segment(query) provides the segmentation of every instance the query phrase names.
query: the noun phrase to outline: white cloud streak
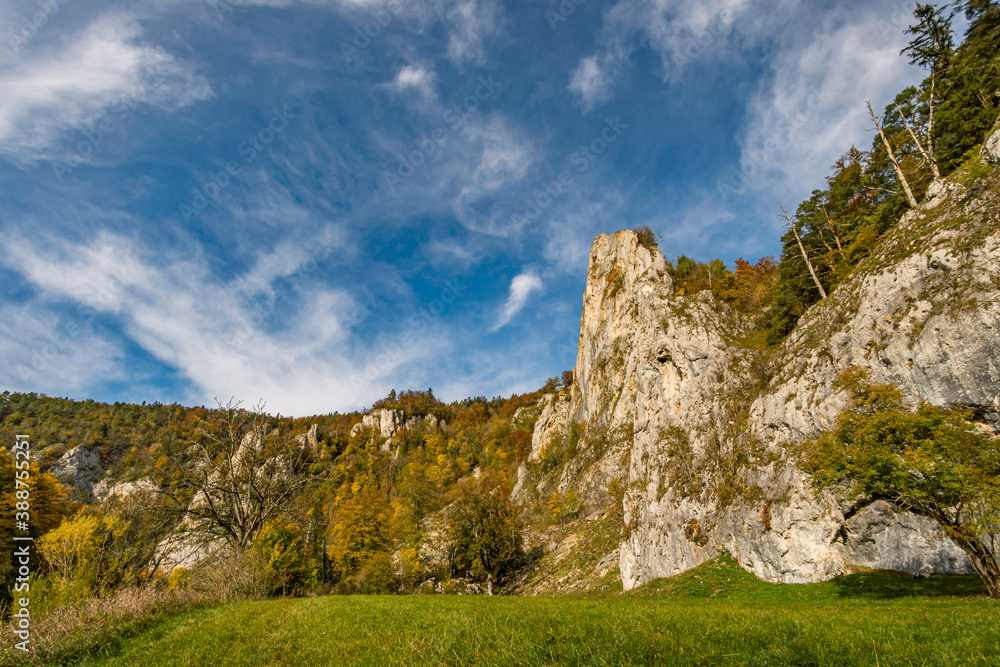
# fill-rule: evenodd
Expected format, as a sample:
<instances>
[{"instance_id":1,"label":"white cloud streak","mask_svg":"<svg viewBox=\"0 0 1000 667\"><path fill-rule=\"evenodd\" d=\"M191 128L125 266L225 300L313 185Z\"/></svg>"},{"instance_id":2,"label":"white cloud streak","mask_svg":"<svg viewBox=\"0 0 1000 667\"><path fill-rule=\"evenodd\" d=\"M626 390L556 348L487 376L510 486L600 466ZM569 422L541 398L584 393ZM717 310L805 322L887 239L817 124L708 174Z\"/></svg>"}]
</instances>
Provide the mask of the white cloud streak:
<instances>
[{"instance_id":1,"label":"white cloud streak","mask_svg":"<svg viewBox=\"0 0 1000 667\"><path fill-rule=\"evenodd\" d=\"M520 132L511 126L501 114L494 114L484 120L471 122L464 131L464 137L472 150L463 156L463 162L455 176L462 187L453 202L455 215L467 228L492 235L503 236L520 231L512 228L504 214L509 215L510 202L505 199L496 200L498 195L508 193L510 188L523 180L537 157L530 141Z\"/></svg>"},{"instance_id":2,"label":"white cloud streak","mask_svg":"<svg viewBox=\"0 0 1000 667\"><path fill-rule=\"evenodd\" d=\"M0 100L0 151L20 161L29 161L46 155L65 131L74 128L86 128L109 113L117 120L131 104L144 103L172 111L209 97L212 92L206 81L161 49L138 44L141 31L136 21L122 15L110 14L92 22L69 42L57 44L56 48L31 53L15 65L0 72L0 88L4 93Z\"/></svg>"},{"instance_id":3,"label":"white cloud streak","mask_svg":"<svg viewBox=\"0 0 1000 667\"><path fill-rule=\"evenodd\" d=\"M507 325L525 306L529 297L533 292L541 290L543 286L542 280L530 270L521 273L512 280L509 290L509 295L503 308L499 320L492 330L495 331Z\"/></svg>"},{"instance_id":4,"label":"white cloud streak","mask_svg":"<svg viewBox=\"0 0 1000 667\"><path fill-rule=\"evenodd\" d=\"M446 17L450 28L448 52L450 57L458 62L467 61L481 64L485 59L484 41L489 36L498 32L502 25L502 17L499 5L495 0L458 0L450 9L446 10Z\"/></svg>"},{"instance_id":5,"label":"white cloud streak","mask_svg":"<svg viewBox=\"0 0 1000 667\"><path fill-rule=\"evenodd\" d=\"M430 97L435 93L433 88L435 77L433 72L421 66L403 66L397 74L393 82L393 86L400 91L404 91L410 89L414 89L425 96Z\"/></svg>"},{"instance_id":6,"label":"white cloud streak","mask_svg":"<svg viewBox=\"0 0 1000 667\"><path fill-rule=\"evenodd\" d=\"M596 103L607 97L609 90L609 78L607 70L609 66L600 62L597 55L583 58L572 75L568 89L578 94L581 98L583 109L588 110Z\"/></svg>"},{"instance_id":7,"label":"white cloud streak","mask_svg":"<svg viewBox=\"0 0 1000 667\"><path fill-rule=\"evenodd\" d=\"M125 379L121 363L125 353L118 345L95 334L91 327L93 312L83 308L66 317L33 303L24 306L0 305L0 375L0 386L13 391L38 391L53 395L63 395L84 390L105 381Z\"/></svg>"},{"instance_id":8,"label":"white cloud streak","mask_svg":"<svg viewBox=\"0 0 1000 667\"><path fill-rule=\"evenodd\" d=\"M663 63L665 79L675 76L691 61L708 58L724 58L729 38L735 28L751 32L756 31L756 20L747 12L755 0L706 0L699 2L686 2L682 0L635 0L616 3L604 14L602 36L597 52L582 58L572 75L568 88L579 96L585 111L612 95L615 77L625 68L632 53L645 45L659 53ZM798 0L780 0L776 8L774 2L768 3L766 16L787 6L798 4Z\"/></svg>"}]
</instances>

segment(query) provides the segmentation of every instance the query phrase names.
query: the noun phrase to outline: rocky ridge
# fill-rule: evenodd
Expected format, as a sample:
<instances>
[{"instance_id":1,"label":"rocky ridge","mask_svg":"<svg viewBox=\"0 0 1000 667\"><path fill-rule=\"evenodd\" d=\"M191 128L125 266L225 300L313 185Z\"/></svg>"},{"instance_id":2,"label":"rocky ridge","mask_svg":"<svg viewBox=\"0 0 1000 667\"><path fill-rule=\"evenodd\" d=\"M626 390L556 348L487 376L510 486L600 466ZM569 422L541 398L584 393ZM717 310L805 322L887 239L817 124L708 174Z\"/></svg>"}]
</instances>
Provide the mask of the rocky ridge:
<instances>
[{"instance_id":1,"label":"rocky ridge","mask_svg":"<svg viewBox=\"0 0 1000 667\"><path fill-rule=\"evenodd\" d=\"M431 427L437 427L440 423L432 413L422 417L414 415L408 419L404 419L404 414L401 410L382 408L374 410L363 416L362 421L354 425L350 432L351 437L358 437L365 429L369 429L375 437L383 440L380 447L382 451L390 451L392 442L401 430L410 430L417 427L423 419ZM441 421L439 426L444 427L446 422Z\"/></svg>"},{"instance_id":2,"label":"rocky ridge","mask_svg":"<svg viewBox=\"0 0 1000 667\"><path fill-rule=\"evenodd\" d=\"M526 507L557 492L576 489L589 512L619 502L625 519L618 563L625 589L691 569L727 549L742 566L765 580L790 583L824 580L859 566L917 573L970 571L966 555L923 518L894 512L886 502L859 508L846 493L817 492L795 464L791 446L826 430L847 401L832 385L837 373L853 365L868 369L876 381L897 383L908 400L969 407L993 430L1000 429L1000 204L995 170L983 165L979 174L963 173L934 185L920 209L909 212L881 244L830 297L812 308L776 354L755 348L741 320L706 294L677 295L660 251L640 245L634 232L597 236L591 251L574 382L571 388L541 399L529 460L520 469L512 498ZM574 424L578 438L569 457L553 462L552 452L573 437Z\"/></svg>"}]
</instances>

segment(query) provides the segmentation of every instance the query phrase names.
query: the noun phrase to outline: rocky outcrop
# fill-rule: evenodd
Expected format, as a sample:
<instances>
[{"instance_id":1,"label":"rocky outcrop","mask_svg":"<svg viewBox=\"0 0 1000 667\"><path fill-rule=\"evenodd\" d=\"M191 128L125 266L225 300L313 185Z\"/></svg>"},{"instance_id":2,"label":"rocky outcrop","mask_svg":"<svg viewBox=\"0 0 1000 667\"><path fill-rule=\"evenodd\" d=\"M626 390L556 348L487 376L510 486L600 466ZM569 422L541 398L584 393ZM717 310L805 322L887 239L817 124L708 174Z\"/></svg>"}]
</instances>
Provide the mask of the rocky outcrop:
<instances>
[{"instance_id":1,"label":"rocky outcrop","mask_svg":"<svg viewBox=\"0 0 1000 667\"><path fill-rule=\"evenodd\" d=\"M431 428L445 428L446 423L443 419L439 421L435 415L431 414L423 416L414 415L404 420L404 413L399 410L381 408L364 415L361 422L354 425L350 432L350 437L356 437L367 429L371 431L375 437L383 440L380 449L386 452L391 451L391 441L403 430L412 430L423 424Z\"/></svg>"},{"instance_id":2,"label":"rocky outcrop","mask_svg":"<svg viewBox=\"0 0 1000 667\"><path fill-rule=\"evenodd\" d=\"M451 545L449 539L449 529L448 524L451 505L446 508L425 517L421 524L421 529L424 536L419 547L419 557L427 566L429 570L439 573L447 573L450 565L449 550Z\"/></svg>"},{"instance_id":3,"label":"rocky outcrop","mask_svg":"<svg viewBox=\"0 0 1000 667\"><path fill-rule=\"evenodd\" d=\"M894 570L917 574L926 575L936 572L969 572L968 559L965 553L950 541L940 539L939 531L930 521L913 515L896 513L888 503L880 501L870 505L845 521L842 528L845 545L850 552L852 565L882 570Z\"/></svg>"},{"instance_id":4,"label":"rocky outcrop","mask_svg":"<svg viewBox=\"0 0 1000 667\"><path fill-rule=\"evenodd\" d=\"M391 438L403 425L403 413L397 410L387 409L378 409L364 415L361 422L353 426L350 435L355 438L363 429L372 429L380 438Z\"/></svg>"},{"instance_id":5,"label":"rocky outcrop","mask_svg":"<svg viewBox=\"0 0 1000 667\"><path fill-rule=\"evenodd\" d=\"M294 439L301 447L310 449L314 452L317 452L319 448L318 439L318 424L312 424L309 430L304 434L296 435Z\"/></svg>"},{"instance_id":6,"label":"rocky outcrop","mask_svg":"<svg viewBox=\"0 0 1000 667\"><path fill-rule=\"evenodd\" d=\"M556 394L546 394L539 402L540 413L533 432L531 452L529 456L529 461L540 461L545 448L555 435L560 434L567 429L570 407L569 401ZM522 415L516 414L514 422Z\"/></svg>"},{"instance_id":7,"label":"rocky outcrop","mask_svg":"<svg viewBox=\"0 0 1000 667\"><path fill-rule=\"evenodd\" d=\"M158 490L158 486L148 477L144 477L137 480L112 484L107 478L93 486L93 495L98 502L103 502L109 499L126 500L131 498L154 493Z\"/></svg>"},{"instance_id":8,"label":"rocky outcrop","mask_svg":"<svg viewBox=\"0 0 1000 667\"><path fill-rule=\"evenodd\" d=\"M47 470L65 485L73 488L85 495L91 492L95 482L105 474L98 454L81 446L77 446L68 450Z\"/></svg>"},{"instance_id":9,"label":"rocky outcrop","mask_svg":"<svg viewBox=\"0 0 1000 667\"><path fill-rule=\"evenodd\" d=\"M984 217L997 224L996 212L979 211L960 197L952 197L933 208L922 210L869 263L868 270L837 290L828 301L818 304L792 334L782 350L790 359L777 376L774 388L754 405L756 421L774 437L788 442L812 436L827 428L845 402L834 389L831 382L839 372L852 365L868 369L877 382L897 384L909 401L968 407L1000 431L1000 255L1000 234L985 234L978 224L952 227L939 220L972 214L985 225ZM902 244L920 247L919 251L907 251ZM907 255L898 259L891 256L902 251ZM961 247L981 236L970 248Z\"/></svg>"},{"instance_id":10,"label":"rocky outcrop","mask_svg":"<svg viewBox=\"0 0 1000 667\"><path fill-rule=\"evenodd\" d=\"M556 491L579 490L590 509L614 501L608 489L617 485L626 526L618 557L625 589L695 567L725 549L762 579L791 583L824 580L858 566L918 572L969 572L967 557L926 519L894 512L884 502L857 508L847 493L818 492L796 465L790 446L827 430L847 402L834 386L835 376L852 365L867 368L876 381L896 383L909 401L968 407L996 430L1000 427L1000 199L995 177L985 185L954 179L936 183L922 208L909 212L872 255L831 296L811 309L774 357L752 348L741 320L706 294L677 295L660 251L641 246L633 232L599 236L593 244L584 299L575 380L570 390L542 398L528 462L519 469L513 499L527 506ZM550 456L576 433L568 460Z\"/></svg>"}]
</instances>

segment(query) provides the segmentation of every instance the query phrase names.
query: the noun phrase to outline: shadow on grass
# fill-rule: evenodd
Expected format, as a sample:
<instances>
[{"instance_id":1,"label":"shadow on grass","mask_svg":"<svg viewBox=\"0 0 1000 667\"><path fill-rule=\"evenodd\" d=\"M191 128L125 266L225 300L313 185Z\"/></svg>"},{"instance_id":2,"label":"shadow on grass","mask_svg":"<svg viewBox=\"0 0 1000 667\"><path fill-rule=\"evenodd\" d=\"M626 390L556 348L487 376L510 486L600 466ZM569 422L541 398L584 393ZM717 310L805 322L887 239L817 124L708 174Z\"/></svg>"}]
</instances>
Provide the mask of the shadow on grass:
<instances>
[{"instance_id":1,"label":"shadow on grass","mask_svg":"<svg viewBox=\"0 0 1000 667\"><path fill-rule=\"evenodd\" d=\"M912 597L960 597L982 597L987 595L987 590L980 577L972 575L933 575L929 577L917 578L905 573L886 571L873 571L841 576L828 582L836 595L845 598L879 600Z\"/></svg>"},{"instance_id":2,"label":"shadow on grass","mask_svg":"<svg viewBox=\"0 0 1000 667\"><path fill-rule=\"evenodd\" d=\"M829 581L806 584L781 584L764 582L740 567L728 554L724 553L715 559L674 577L655 580L630 591L628 595L694 598L715 598L735 601L776 602L812 601L819 602L847 599L874 601L912 598L982 598L987 596L987 589L979 577L974 575L962 576L936 575L929 577L917 578L905 573L890 571L868 571L842 576Z\"/></svg>"}]
</instances>

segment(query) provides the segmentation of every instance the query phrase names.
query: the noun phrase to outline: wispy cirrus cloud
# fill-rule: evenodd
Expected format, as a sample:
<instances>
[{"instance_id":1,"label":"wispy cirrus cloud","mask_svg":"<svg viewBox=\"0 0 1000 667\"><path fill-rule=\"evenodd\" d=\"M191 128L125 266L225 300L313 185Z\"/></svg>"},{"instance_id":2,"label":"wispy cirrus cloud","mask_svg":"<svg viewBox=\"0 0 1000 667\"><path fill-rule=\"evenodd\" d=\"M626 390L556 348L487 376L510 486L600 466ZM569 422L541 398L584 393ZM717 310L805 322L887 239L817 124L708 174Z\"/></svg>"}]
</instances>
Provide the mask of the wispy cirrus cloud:
<instances>
[{"instance_id":1,"label":"wispy cirrus cloud","mask_svg":"<svg viewBox=\"0 0 1000 667\"><path fill-rule=\"evenodd\" d=\"M900 2L764 0L636 0L580 6L554 36L542 6L505 0L226 0L225 5L187 0L120 0L113 7L68 3L0 72L0 244L0 273L8 285L0 311L19 324L0 345L0 366L15 368L84 307L98 313L73 339L98 355L88 382L86 354L68 346L30 383L8 386L108 400L158 399L209 402L212 395L263 396L274 409L301 414L358 408L395 388L433 386L442 398L532 390L574 360L589 247L595 235L648 222L664 237L664 252L705 257L774 254L780 246L773 208L821 185L827 166L853 142L869 142L867 122L856 117L868 96L877 104L911 80L892 55L905 22L890 14ZM57 179L40 161L60 160L123 99L140 112L67 178ZM224 177L232 161L241 171L187 219L177 208ZM295 100L295 119L279 137L268 134L268 118L287 100ZM742 193L722 202L713 186L733 168ZM0 17L22 17L38 0L0 2ZM317 259L313 242L333 227L330 255ZM783 122L822 92L802 121ZM346 63L342 45L357 39L357 58Z\"/></svg>"},{"instance_id":2,"label":"wispy cirrus cloud","mask_svg":"<svg viewBox=\"0 0 1000 667\"><path fill-rule=\"evenodd\" d=\"M749 102L740 168L745 177L743 183L749 190L778 189L794 193L792 197L803 197L823 182L835 160L853 145L866 149L871 144L873 127L864 102L870 98L876 107L887 104L900 91L900 81L918 81L923 74L899 55L909 39L903 32L912 19L911 6L904 0L894 0L876 5L831 13L823 27L808 39L789 43L774 55L772 73Z\"/></svg>"},{"instance_id":3,"label":"wispy cirrus cloud","mask_svg":"<svg viewBox=\"0 0 1000 667\"><path fill-rule=\"evenodd\" d=\"M445 10L446 19L450 27L448 54L458 62L467 61L483 63L486 53L484 43L488 37L497 33L502 27L503 21L501 8L497 0L457 0L453 5Z\"/></svg>"},{"instance_id":4,"label":"wispy cirrus cloud","mask_svg":"<svg viewBox=\"0 0 1000 667\"><path fill-rule=\"evenodd\" d=\"M90 243L74 243L52 240L44 244L22 237L5 237L5 244L18 258L17 268L46 298L79 302L118 319L129 337L158 359L181 372L193 385L192 394L204 402L213 396L266 397L270 408L284 412L324 412L333 403L360 406L376 397L380 384L369 382L360 387L351 379L361 373L366 357L377 354L350 342L350 326L360 316L359 305L345 291L313 285L301 290L287 306L274 307L276 281L291 276L315 256L309 248L298 247L297 256L288 245L261 254L252 269L228 281L214 276L204 258L157 257L129 238L104 233ZM399 356L378 369L382 376L436 348L431 341L413 337ZM91 285L117 284L109 298L95 298ZM325 260L338 249L333 245L321 249Z\"/></svg>"},{"instance_id":5,"label":"wispy cirrus cloud","mask_svg":"<svg viewBox=\"0 0 1000 667\"><path fill-rule=\"evenodd\" d=\"M0 102L0 152L21 161L44 157L52 151L54 143L69 129L87 128L109 111L117 115L122 113L123 105L141 103L153 105L171 111L208 98L212 93L207 81L161 48L143 45L140 40L142 32L135 20L124 14L108 14L90 23L66 43L56 42L32 51L13 66L0 71L0 89L5 90Z\"/></svg>"},{"instance_id":6,"label":"wispy cirrus cloud","mask_svg":"<svg viewBox=\"0 0 1000 667\"><path fill-rule=\"evenodd\" d=\"M606 98L609 93L612 72L607 71L613 69L615 65L608 63L607 59L601 59L596 54L582 59L577 68L573 71L569 85L569 90L576 93L580 96L584 109L588 110L596 103Z\"/></svg>"},{"instance_id":7,"label":"wispy cirrus cloud","mask_svg":"<svg viewBox=\"0 0 1000 667\"><path fill-rule=\"evenodd\" d=\"M724 57L729 50L728 40L735 29L753 33L760 20L746 17L755 0L710 0L694 3L681 0L635 0L613 4L604 14L601 38L596 52L581 58L571 77L568 89L580 96L584 110L589 110L596 103L608 98L621 71L628 67L629 58L637 50L648 47L659 53L663 66L663 76L668 79L678 74L686 65L695 60ZM768 12L780 13L786 6L796 4L798 0L781 0L777 8L770 2Z\"/></svg>"},{"instance_id":8,"label":"wispy cirrus cloud","mask_svg":"<svg viewBox=\"0 0 1000 667\"><path fill-rule=\"evenodd\" d=\"M0 358L6 361L0 365L0 386L16 391L37 391L58 395L85 390L102 382L128 379L128 375L121 363L126 355L122 346L93 331L93 313L85 308L74 311L71 316L52 308L42 308L34 304L0 304Z\"/></svg>"}]
</instances>

